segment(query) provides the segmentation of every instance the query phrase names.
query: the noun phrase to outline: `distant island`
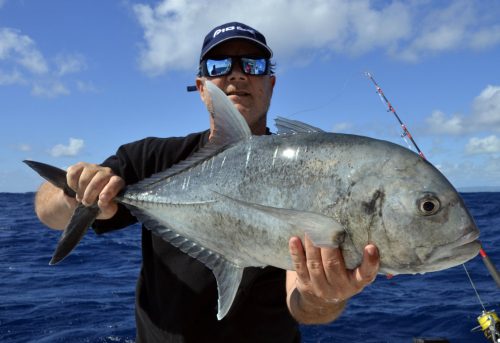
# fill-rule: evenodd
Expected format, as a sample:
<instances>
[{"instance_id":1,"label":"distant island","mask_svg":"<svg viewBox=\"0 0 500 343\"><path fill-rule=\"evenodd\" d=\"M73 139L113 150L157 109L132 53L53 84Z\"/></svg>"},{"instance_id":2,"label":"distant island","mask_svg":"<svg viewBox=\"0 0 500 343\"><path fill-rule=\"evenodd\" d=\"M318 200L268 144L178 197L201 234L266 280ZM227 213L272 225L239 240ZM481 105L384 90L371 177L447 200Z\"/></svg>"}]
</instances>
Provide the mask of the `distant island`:
<instances>
[{"instance_id":1,"label":"distant island","mask_svg":"<svg viewBox=\"0 0 500 343\"><path fill-rule=\"evenodd\" d=\"M500 192L500 186L478 186L474 187L458 187L457 189L459 192L466 193L487 192Z\"/></svg>"}]
</instances>

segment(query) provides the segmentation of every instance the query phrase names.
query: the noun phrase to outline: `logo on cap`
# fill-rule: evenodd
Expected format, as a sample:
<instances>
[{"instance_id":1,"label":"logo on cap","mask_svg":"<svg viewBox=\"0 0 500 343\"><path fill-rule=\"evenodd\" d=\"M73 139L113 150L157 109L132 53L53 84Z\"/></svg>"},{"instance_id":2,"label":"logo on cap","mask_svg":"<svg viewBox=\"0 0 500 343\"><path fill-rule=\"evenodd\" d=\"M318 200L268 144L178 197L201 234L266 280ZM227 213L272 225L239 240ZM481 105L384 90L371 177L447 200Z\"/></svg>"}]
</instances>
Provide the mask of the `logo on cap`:
<instances>
[{"instance_id":1,"label":"logo on cap","mask_svg":"<svg viewBox=\"0 0 500 343\"><path fill-rule=\"evenodd\" d=\"M241 26L229 26L224 28L218 29L214 32L213 37L214 38L221 33L223 33L228 31L237 30L248 32L252 33L250 34L255 34L255 31L251 29L242 28Z\"/></svg>"}]
</instances>

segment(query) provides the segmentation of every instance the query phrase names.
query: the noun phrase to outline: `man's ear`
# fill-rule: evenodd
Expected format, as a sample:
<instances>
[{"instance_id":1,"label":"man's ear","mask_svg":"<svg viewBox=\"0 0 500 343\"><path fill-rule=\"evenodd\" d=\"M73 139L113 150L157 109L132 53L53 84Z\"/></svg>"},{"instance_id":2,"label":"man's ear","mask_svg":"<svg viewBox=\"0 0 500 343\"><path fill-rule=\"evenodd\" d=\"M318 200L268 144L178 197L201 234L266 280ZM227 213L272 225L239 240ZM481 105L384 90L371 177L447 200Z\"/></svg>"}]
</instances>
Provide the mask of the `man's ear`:
<instances>
[{"instance_id":1,"label":"man's ear","mask_svg":"<svg viewBox=\"0 0 500 343\"><path fill-rule=\"evenodd\" d=\"M206 79L199 77L197 77L196 80L196 87L200 94L201 100L206 103L205 100L206 94L205 94L206 92L204 84L204 80Z\"/></svg>"}]
</instances>

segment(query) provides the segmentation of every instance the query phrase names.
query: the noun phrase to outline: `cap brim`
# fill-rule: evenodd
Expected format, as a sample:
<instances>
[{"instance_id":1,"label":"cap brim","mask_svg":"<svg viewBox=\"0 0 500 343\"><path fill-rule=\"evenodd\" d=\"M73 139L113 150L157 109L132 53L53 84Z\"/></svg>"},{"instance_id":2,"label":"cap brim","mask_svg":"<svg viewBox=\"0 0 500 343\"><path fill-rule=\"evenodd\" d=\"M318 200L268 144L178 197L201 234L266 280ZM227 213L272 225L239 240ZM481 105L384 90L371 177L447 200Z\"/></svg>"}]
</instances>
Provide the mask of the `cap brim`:
<instances>
[{"instance_id":1,"label":"cap brim","mask_svg":"<svg viewBox=\"0 0 500 343\"><path fill-rule=\"evenodd\" d=\"M245 40L250 41L254 43L264 50L264 51L268 53L267 59L268 58L272 58L273 54L272 50L266 45L259 41L259 40L248 37L242 36L233 37L229 37L221 40L212 46L200 56L200 61L202 61L207 54L216 47L223 43L224 43L231 40Z\"/></svg>"}]
</instances>

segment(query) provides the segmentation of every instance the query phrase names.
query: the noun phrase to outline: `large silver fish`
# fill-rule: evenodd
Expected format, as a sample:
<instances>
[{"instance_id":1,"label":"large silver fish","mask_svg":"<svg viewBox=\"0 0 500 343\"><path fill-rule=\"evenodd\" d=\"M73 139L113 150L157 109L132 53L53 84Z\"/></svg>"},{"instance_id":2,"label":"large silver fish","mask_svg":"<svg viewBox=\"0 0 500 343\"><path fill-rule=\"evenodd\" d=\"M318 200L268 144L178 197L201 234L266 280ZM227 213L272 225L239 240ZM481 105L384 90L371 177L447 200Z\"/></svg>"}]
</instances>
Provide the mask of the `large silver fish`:
<instances>
[{"instance_id":1,"label":"large silver fish","mask_svg":"<svg viewBox=\"0 0 500 343\"><path fill-rule=\"evenodd\" d=\"M393 143L360 136L329 133L299 122L282 119L277 119L278 135L252 136L246 122L223 92L207 80L206 85L212 97L211 111L215 121L215 135L204 149L170 169L126 188L116 200L125 204L136 217L155 233L187 254L200 260L213 271L218 284L219 300L218 318L222 319L231 307L245 267L270 265L291 271L293 267L288 250L289 237L308 235L317 246L332 247L341 246L347 268L354 268L361 262L363 249L367 243L373 243L379 248L381 263L380 272L393 274L422 273L440 270L461 264L474 257L479 252L478 229L456 190L436 168L413 152ZM87 208L80 205L62 235L51 264L62 260L76 245L97 214L96 205ZM40 174L72 195L65 182L65 172L36 162L26 161Z\"/></svg>"}]
</instances>

